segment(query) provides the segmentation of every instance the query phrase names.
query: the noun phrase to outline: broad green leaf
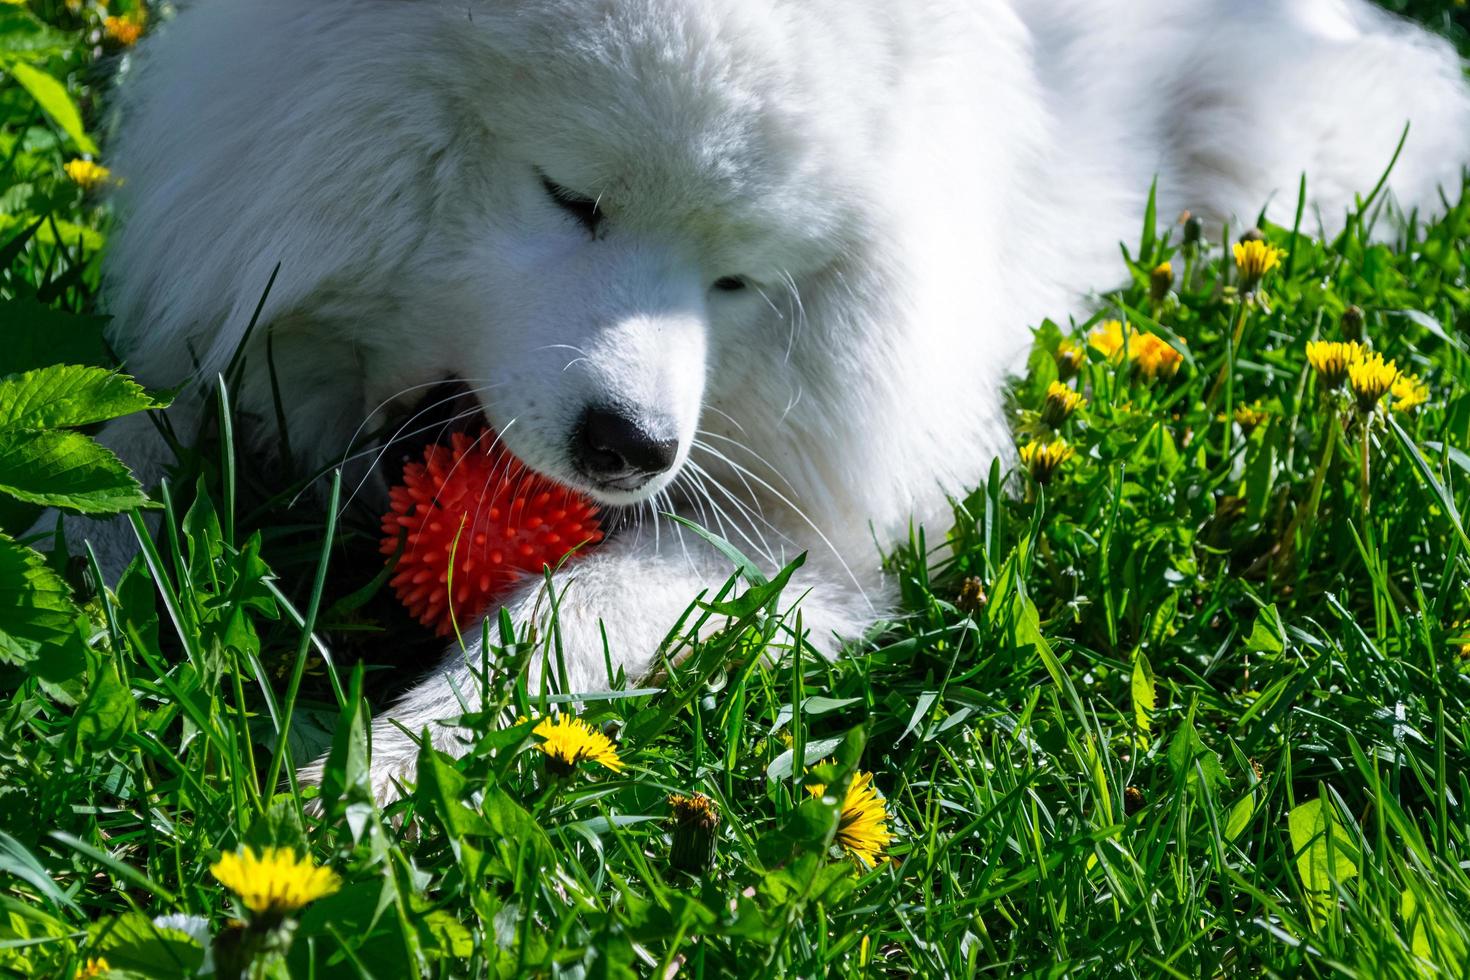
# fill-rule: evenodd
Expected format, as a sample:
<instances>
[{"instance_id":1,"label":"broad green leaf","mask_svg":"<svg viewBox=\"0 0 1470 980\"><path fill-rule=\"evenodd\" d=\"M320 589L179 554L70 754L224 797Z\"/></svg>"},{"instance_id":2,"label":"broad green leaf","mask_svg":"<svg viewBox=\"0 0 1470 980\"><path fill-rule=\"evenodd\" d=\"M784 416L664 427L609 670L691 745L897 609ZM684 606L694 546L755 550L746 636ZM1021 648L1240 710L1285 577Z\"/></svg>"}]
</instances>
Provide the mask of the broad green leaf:
<instances>
[{"instance_id":1,"label":"broad green leaf","mask_svg":"<svg viewBox=\"0 0 1470 980\"><path fill-rule=\"evenodd\" d=\"M182 930L157 924L139 912L128 912L116 918L95 924L92 928L94 947L114 971L126 970L147 976L193 976L203 963L205 951L198 941Z\"/></svg>"},{"instance_id":2,"label":"broad green leaf","mask_svg":"<svg viewBox=\"0 0 1470 980\"><path fill-rule=\"evenodd\" d=\"M14 62L7 67L11 75L57 123L72 139L81 151L89 154L97 152L97 147L86 133L78 109L61 81L33 66L20 62Z\"/></svg>"},{"instance_id":3,"label":"broad green leaf","mask_svg":"<svg viewBox=\"0 0 1470 980\"><path fill-rule=\"evenodd\" d=\"M1231 807L1227 820L1225 830L1225 839L1232 841L1239 837L1249 824L1255 812L1254 790Z\"/></svg>"},{"instance_id":4,"label":"broad green leaf","mask_svg":"<svg viewBox=\"0 0 1470 980\"><path fill-rule=\"evenodd\" d=\"M161 407L142 387L126 376L98 367L56 364L0 380L0 429L36 429L85 426L141 411Z\"/></svg>"},{"instance_id":5,"label":"broad green leaf","mask_svg":"<svg viewBox=\"0 0 1470 980\"><path fill-rule=\"evenodd\" d=\"M1285 648L1285 635L1277 607L1273 604L1263 608L1255 621L1251 633L1246 642L1246 649L1251 652L1270 653L1281 653Z\"/></svg>"},{"instance_id":6,"label":"broad green leaf","mask_svg":"<svg viewBox=\"0 0 1470 980\"><path fill-rule=\"evenodd\" d=\"M1319 797L1298 805L1288 814L1288 822L1298 874L1310 901L1314 919L1320 920L1329 906L1334 883L1343 883L1356 876L1361 855L1357 845L1339 823L1335 813L1325 807Z\"/></svg>"},{"instance_id":7,"label":"broad green leaf","mask_svg":"<svg viewBox=\"0 0 1470 980\"><path fill-rule=\"evenodd\" d=\"M805 767L815 764L829 755L843 743L845 736L839 736L808 741L804 746L803 757ZM787 749L775 758L767 767L767 775L769 779L779 781L791 777L794 764L794 749Z\"/></svg>"},{"instance_id":8,"label":"broad green leaf","mask_svg":"<svg viewBox=\"0 0 1470 980\"><path fill-rule=\"evenodd\" d=\"M1151 717L1156 708L1156 689L1155 678L1150 664L1143 651L1139 650L1135 654L1132 672L1131 687L1134 710L1135 721L1141 731L1146 732L1151 731Z\"/></svg>"},{"instance_id":9,"label":"broad green leaf","mask_svg":"<svg viewBox=\"0 0 1470 980\"><path fill-rule=\"evenodd\" d=\"M1175 778L1192 787L1202 775L1212 793L1216 793L1227 780L1218 755L1202 741L1194 724L1194 707L1190 711L1171 742L1166 754Z\"/></svg>"},{"instance_id":10,"label":"broad green leaf","mask_svg":"<svg viewBox=\"0 0 1470 980\"><path fill-rule=\"evenodd\" d=\"M137 703L131 690L120 679L112 666L104 665L98 672L85 697L71 721L67 736L73 762L80 764L89 753L104 751L133 729L136 715Z\"/></svg>"},{"instance_id":11,"label":"broad green leaf","mask_svg":"<svg viewBox=\"0 0 1470 980\"><path fill-rule=\"evenodd\" d=\"M1459 965L1462 973L1470 963L1470 951L1467 951L1465 938L1446 921L1449 917L1432 902L1420 904L1411 887L1401 892L1400 916L1411 937L1411 945L1414 955L1429 963L1450 961Z\"/></svg>"},{"instance_id":12,"label":"broad green leaf","mask_svg":"<svg viewBox=\"0 0 1470 980\"><path fill-rule=\"evenodd\" d=\"M245 845L259 849L274 847L289 848L303 853L309 850L309 841L301 821L300 808L289 797L281 795L267 809L252 820L242 840Z\"/></svg>"},{"instance_id":13,"label":"broad green leaf","mask_svg":"<svg viewBox=\"0 0 1470 980\"><path fill-rule=\"evenodd\" d=\"M86 672L85 645L81 627L82 614L73 601L67 584L47 566L41 555L0 534L0 662L22 666L48 686L49 690L70 703L71 695L62 693L79 689Z\"/></svg>"},{"instance_id":14,"label":"broad green leaf","mask_svg":"<svg viewBox=\"0 0 1470 980\"><path fill-rule=\"evenodd\" d=\"M0 491L26 502L48 506L69 508L85 514L111 514L150 505L150 501L125 465L112 453L93 440L75 431L58 430L37 432L0 432Z\"/></svg>"}]
</instances>

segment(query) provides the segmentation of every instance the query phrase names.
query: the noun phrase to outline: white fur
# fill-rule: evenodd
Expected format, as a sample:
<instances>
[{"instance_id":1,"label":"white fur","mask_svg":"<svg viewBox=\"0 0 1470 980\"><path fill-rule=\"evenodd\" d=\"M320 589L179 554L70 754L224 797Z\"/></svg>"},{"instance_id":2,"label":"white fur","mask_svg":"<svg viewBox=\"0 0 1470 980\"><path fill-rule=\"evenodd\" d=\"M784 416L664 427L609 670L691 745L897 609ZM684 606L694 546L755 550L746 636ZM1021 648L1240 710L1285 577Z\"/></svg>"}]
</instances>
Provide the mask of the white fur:
<instances>
[{"instance_id":1,"label":"white fur","mask_svg":"<svg viewBox=\"0 0 1470 980\"><path fill-rule=\"evenodd\" d=\"M453 374L478 385L485 411L514 453L542 472L576 483L564 448L586 403L610 399L678 430L681 467L637 494L602 494L608 502L667 500L773 565L805 549L812 555L796 585L814 641L825 651L860 633L890 602L872 542L903 535L911 520L945 526L945 493L974 484L1010 443L1001 412L1001 380L1027 346L1027 324L1076 309L1083 290L1115 279L1118 240L1134 236L1150 182L1157 176L1163 217L1187 207L1218 221L1260 209L1289 224L1303 170L1320 220L1329 227L1382 172L1407 121L1413 128L1389 187L1400 204L1431 207L1470 157L1470 103L1459 62L1446 45L1355 0L312 0L201 0L146 42L123 89L124 119L110 162L123 181L107 275L115 341L132 371L155 385L222 369L276 264L281 272L266 304L296 450L309 466L338 459L368 414L407 391ZM565 573L561 629L577 687L604 687L601 619L615 660L636 678L689 600L726 579L729 565L667 528L619 536ZM453 690L474 691L458 652L390 713L412 731L459 712ZM606 225L595 241L545 197L536 172L602 202ZM385 719L378 719L374 752L378 786L412 771L413 746ZM240 408L271 419L260 330L253 338ZM144 425L111 436L140 467L163 452ZM530 581L507 605L520 622L532 618L539 585ZM710 289L717 277L740 274L760 287L732 294Z\"/></svg>"}]
</instances>

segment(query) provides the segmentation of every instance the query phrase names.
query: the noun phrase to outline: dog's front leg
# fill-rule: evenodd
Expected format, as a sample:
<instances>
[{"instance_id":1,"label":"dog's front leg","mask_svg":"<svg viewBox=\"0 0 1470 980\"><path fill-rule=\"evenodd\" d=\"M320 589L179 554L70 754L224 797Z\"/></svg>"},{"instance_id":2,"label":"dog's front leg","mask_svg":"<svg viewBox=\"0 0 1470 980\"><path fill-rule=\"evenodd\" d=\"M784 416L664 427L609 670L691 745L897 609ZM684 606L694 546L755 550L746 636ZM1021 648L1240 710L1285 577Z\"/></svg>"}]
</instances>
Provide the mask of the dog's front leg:
<instances>
[{"instance_id":1,"label":"dog's front leg","mask_svg":"<svg viewBox=\"0 0 1470 980\"><path fill-rule=\"evenodd\" d=\"M609 688L608 663L635 682L659 665L661 645L698 597L713 598L734 572L730 562L687 531L680 536L665 528L656 541L650 531L617 537L554 575L555 620L570 694ZM375 793L382 802L397 797L401 785L413 782L419 734L428 729L436 747L453 754L467 747L463 734L445 723L480 705L481 629L468 628L463 649L456 645L437 668L372 725L372 780ZM818 561L809 561L788 584L780 603L785 610L799 603L807 642L827 656L836 654L841 638L857 637L876 616L876 597L839 573L831 573ZM538 638L531 668L534 689L544 669L556 677L560 666L548 652L553 604L544 581L531 579L504 603L519 634ZM302 772L305 782L320 782L322 760ZM723 627L726 620L705 618L705 636ZM697 610L684 620L688 630L703 618Z\"/></svg>"}]
</instances>

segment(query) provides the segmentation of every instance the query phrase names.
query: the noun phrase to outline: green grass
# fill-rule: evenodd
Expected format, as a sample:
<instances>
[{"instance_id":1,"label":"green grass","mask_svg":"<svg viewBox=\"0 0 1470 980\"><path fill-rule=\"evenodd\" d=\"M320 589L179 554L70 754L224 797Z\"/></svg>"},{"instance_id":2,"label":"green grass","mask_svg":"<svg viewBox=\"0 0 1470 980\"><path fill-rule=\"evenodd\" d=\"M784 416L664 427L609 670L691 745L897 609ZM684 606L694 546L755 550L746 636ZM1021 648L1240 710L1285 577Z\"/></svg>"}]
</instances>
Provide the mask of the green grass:
<instances>
[{"instance_id":1,"label":"green grass","mask_svg":"<svg viewBox=\"0 0 1470 980\"><path fill-rule=\"evenodd\" d=\"M1094 323L1040 326L1029 370L1013 387L1020 441L1046 434L1035 415L1057 370L1056 347L1113 317L1172 342L1184 360L1175 378L1153 381L1092 351L1077 382L1090 401L1061 426L1076 455L1045 488L998 462L987 484L955 503L955 526L920 528L888 558L908 616L833 664L791 647L780 586L736 580L727 599L738 623L692 650L655 685L583 705L582 717L615 733L626 770L552 774L522 718L549 706L521 680L528 659L551 654L493 621L474 749L461 761L425 752L415 792L382 813L364 789L365 724L412 663L427 664L436 644L410 625L374 580L374 515L353 506L334 527L235 459L228 403L167 484L158 546L109 590L89 589L82 562L0 546L0 972L67 978L101 955L117 975L189 976L205 946L154 917L196 915L220 969L252 959L258 975L331 976L694 976L1465 976L1470 970L1470 529L1470 196L1439 221L1417 223L1394 245L1369 244L1374 204L1333 243L1266 228L1288 258L1265 279L1263 301L1243 302L1227 248L1144 234L1118 268L1133 285L1104 298ZM105 214L60 175L76 141L9 81L0 88L7 190L0 198L4 371L104 359L91 311ZM309 906L287 930L248 929L209 865L241 844L298 846L342 875L342 890ZM1364 418L1323 386L1304 356L1308 340L1343 338L1348 307L1362 309L1362 337L1430 386L1428 405ZM39 39L25 57L70 82L84 119L106 46L88 48L99 12L40 3L35 21L0 26ZM832 845L838 807L805 791L800 756L834 789L867 771L887 803L892 858L869 871ZM721 814L712 866L695 876L673 866L668 794L709 795ZM329 748L333 759L320 798L294 784L294 768ZM1411 13L1463 33L1464 6L1419 2ZM1170 259L1174 290L1151 297L1148 271ZM111 486L84 506L127 507L126 486ZM13 533L31 511L6 498L0 524ZM1265 414L1252 429L1226 421L1244 404Z\"/></svg>"}]
</instances>

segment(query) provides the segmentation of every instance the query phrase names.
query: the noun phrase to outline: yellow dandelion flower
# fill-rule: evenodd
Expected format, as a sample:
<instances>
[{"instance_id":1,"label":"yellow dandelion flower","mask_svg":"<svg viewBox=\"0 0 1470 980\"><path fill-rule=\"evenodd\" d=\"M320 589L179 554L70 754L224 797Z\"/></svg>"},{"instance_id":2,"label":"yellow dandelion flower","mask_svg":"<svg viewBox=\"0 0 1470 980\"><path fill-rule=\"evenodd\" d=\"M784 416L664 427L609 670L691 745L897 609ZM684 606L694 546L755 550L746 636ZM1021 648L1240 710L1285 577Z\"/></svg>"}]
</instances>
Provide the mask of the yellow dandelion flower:
<instances>
[{"instance_id":1,"label":"yellow dandelion flower","mask_svg":"<svg viewBox=\"0 0 1470 980\"><path fill-rule=\"evenodd\" d=\"M1085 363L1085 354L1081 346L1072 341L1061 341L1054 355L1058 368L1059 378L1064 381L1069 380L1077 375Z\"/></svg>"},{"instance_id":2,"label":"yellow dandelion flower","mask_svg":"<svg viewBox=\"0 0 1470 980\"><path fill-rule=\"evenodd\" d=\"M1267 273L1279 265L1286 252L1263 241L1253 239L1236 243L1233 247L1233 254L1241 279L1241 291L1248 293L1253 292Z\"/></svg>"},{"instance_id":3,"label":"yellow dandelion flower","mask_svg":"<svg viewBox=\"0 0 1470 980\"><path fill-rule=\"evenodd\" d=\"M1123 359L1127 340L1122 322L1117 320L1108 320L1091 331L1087 337L1089 346L1098 351L1111 362L1118 363Z\"/></svg>"},{"instance_id":4,"label":"yellow dandelion flower","mask_svg":"<svg viewBox=\"0 0 1470 980\"><path fill-rule=\"evenodd\" d=\"M141 37L144 29L143 21L140 14L131 14L122 16L108 16L103 23L103 30L107 37L116 43L124 47L134 46Z\"/></svg>"},{"instance_id":5,"label":"yellow dandelion flower","mask_svg":"<svg viewBox=\"0 0 1470 980\"><path fill-rule=\"evenodd\" d=\"M1385 362L1381 354L1373 353L1354 360L1348 367L1349 380L1357 400L1358 409L1364 413L1372 411L1378 402L1391 388L1399 373L1393 360Z\"/></svg>"},{"instance_id":6,"label":"yellow dandelion flower","mask_svg":"<svg viewBox=\"0 0 1470 980\"><path fill-rule=\"evenodd\" d=\"M76 980L91 980L102 977L112 971L110 965L105 957L87 958L83 965L79 967L75 975Z\"/></svg>"},{"instance_id":7,"label":"yellow dandelion flower","mask_svg":"<svg viewBox=\"0 0 1470 980\"><path fill-rule=\"evenodd\" d=\"M1267 412L1261 409L1258 404L1252 406L1242 405L1235 408L1233 415L1235 421L1246 433L1250 433L1269 417Z\"/></svg>"},{"instance_id":8,"label":"yellow dandelion flower","mask_svg":"<svg viewBox=\"0 0 1470 980\"><path fill-rule=\"evenodd\" d=\"M1036 482L1043 485L1049 483L1057 470L1075 455L1075 450L1063 440L1058 439L1047 443L1031 442L1020 448L1020 458Z\"/></svg>"},{"instance_id":9,"label":"yellow dandelion flower","mask_svg":"<svg viewBox=\"0 0 1470 980\"><path fill-rule=\"evenodd\" d=\"M245 848L223 854L210 868L211 874L223 885L238 896L247 909L257 916L278 917L294 913L312 902L337 892L342 884L339 876L329 868L316 866L309 857L299 855L293 848L269 847L260 850Z\"/></svg>"},{"instance_id":10,"label":"yellow dandelion flower","mask_svg":"<svg viewBox=\"0 0 1470 980\"><path fill-rule=\"evenodd\" d=\"M1150 273L1150 294L1153 302L1160 302L1168 295L1173 285L1173 270L1170 262L1164 261L1155 266Z\"/></svg>"},{"instance_id":11,"label":"yellow dandelion flower","mask_svg":"<svg viewBox=\"0 0 1470 980\"><path fill-rule=\"evenodd\" d=\"M836 837L837 843L866 867L873 867L881 853L895 837L888 829L886 806L873 787L871 774L859 771L853 775L842 803ZM818 797L824 794L827 787L821 783L806 787L808 792Z\"/></svg>"},{"instance_id":12,"label":"yellow dandelion flower","mask_svg":"<svg viewBox=\"0 0 1470 980\"><path fill-rule=\"evenodd\" d=\"M1336 389L1342 386L1348 375L1349 366L1362 357L1366 351L1356 342L1311 341L1306 346L1306 355L1309 363L1315 370L1329 389Z\"/></svg>"},{"instance_id":13,"label":"yellow dandelion flower","mask_svg":"<svg viewBox=\"0 0 1470 980\"><path fill-rule=\"evenodd\" d=\"M1405 412L1411 411L1427 402L1430 395L1430 388L1416 375L1400 373L1393 383L1390 389L1391 407L1395 410Z\"/></svg>"},{"instance_id":14,"label":"yellow dandelion flower","mask_svg":"<svg viewBox=\"0 0 1470 980\"><path fill-rule=\"evenodd\" d=\"M107 38L123 47L130 47L137 43L143 32L143 26L140 20L130 15L122 16L107 16L103 22L103 31Z\"/></svg>"},{"instance_id":15,"label":"yellow dandelion flower","mask_svg":"<svg viewBox=\"0 0 1470 980\"><path fill-rule=\"evenodd\" d=\"M549 764L554 771L564 774L571 772L578 762L585 760L593 761L614 772L621 772L623 765L613 743L608 737L579 718L564 713L551 718L543 719L532 731L544 740L536 747L547 756Z\"/></svg>"},{"instance_id":16,"label":"yellow dandelion flower","mask_svg":"<svg viewBox=\"0 0 1470 980\"><path fill-rule=\"evenodd\" d=\"M79 158L67 162L63 167L64 172L72 181L85 190L92 190L106 183L111 178L109 169L95 162Z\"/></svg>"},{"instance_id":17,"label":"yellow dandelion flower","mask_svg":"<svg viewBox=\"0 0 1470 980\"><path fill-rule=\"evenodd\" d=\"M1183 355L1170 344L1154 334L1140 333L1134 337L1131 347L1131 356L1137 370L1148 380L1173 378L1183 361Z\"/></svg>"},{"instance_id":18,"label":"yellow dandelion flower","mask_svg":"<svg viewBox=\"0 0 1470 980\"><path fill-rule=\"evenodd\" d=\"M1086 404L1086 400L1082 395L1060 381L1049 384L1040 413L1041 422L1054 429L1059 427L1078 409Z\"/></svg>"}]
</instances>

